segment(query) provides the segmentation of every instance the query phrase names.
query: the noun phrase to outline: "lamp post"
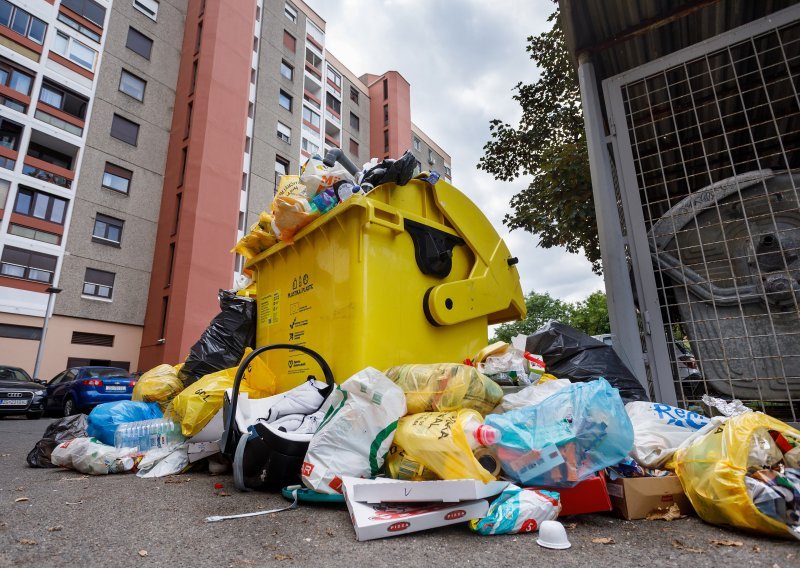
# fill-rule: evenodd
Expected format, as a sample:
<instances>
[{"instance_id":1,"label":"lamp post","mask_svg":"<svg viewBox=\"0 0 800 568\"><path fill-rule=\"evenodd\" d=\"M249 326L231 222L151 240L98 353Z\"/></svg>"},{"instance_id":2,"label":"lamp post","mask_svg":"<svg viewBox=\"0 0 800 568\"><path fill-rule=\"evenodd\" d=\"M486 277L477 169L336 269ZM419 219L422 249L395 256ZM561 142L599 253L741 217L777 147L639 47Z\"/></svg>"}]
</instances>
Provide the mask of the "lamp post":
<instances>
[{"instance_id":1,"label":"lamp post","mask_svg":"<svg viewBox=\"0 0 800 568\"><path fill-rule=\"evenodd\" d=\"M62 291L62 289L50 286L45 290L49 294L42 332L37 352L33 374L33 378L38 379L38 375L45 345L45 341L48 327L49 320L51 316L53 304L55 296Z\"/></svg>"}]
</instances>

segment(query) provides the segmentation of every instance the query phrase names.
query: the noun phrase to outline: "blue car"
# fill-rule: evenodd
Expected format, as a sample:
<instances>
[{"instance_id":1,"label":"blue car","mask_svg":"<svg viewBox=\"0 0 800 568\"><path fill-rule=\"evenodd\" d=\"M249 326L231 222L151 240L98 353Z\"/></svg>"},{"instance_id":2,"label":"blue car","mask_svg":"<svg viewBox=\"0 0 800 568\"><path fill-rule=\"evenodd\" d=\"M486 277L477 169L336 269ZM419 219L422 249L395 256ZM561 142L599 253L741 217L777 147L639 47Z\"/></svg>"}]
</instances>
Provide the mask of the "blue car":
<instances>
[{"instance_id":1,"label":"blue car","mask_svg":"<svg viewBox=\"0 0 800 568\"><path fill-rule=\"evenodd\" d=\"M60 415L68 416L82 412L87 412L99 404L121 400L130 400L136 381L126 369L110 367L87 366L67 369L54 377L47 385L46 404L46 411Z\"/></svg>"}]
</instances>

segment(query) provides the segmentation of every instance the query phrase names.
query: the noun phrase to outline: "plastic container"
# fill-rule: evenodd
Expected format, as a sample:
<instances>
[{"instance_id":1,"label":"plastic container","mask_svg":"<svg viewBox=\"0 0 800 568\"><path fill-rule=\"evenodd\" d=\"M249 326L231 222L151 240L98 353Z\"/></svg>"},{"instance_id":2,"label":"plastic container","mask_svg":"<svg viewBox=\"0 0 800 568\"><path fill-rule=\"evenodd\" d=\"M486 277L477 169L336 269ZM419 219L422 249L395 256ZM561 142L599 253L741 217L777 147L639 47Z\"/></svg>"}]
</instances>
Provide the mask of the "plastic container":
<instances>
[{"instance_id":1,"label":"plastic container","mask_svg":"<svg viewBox=\"0 0 800 568\"><path fill-rule=\"evenodd\" d=\"M568 539L565 528L559 521L551 520L547 520L542 522L539 528L539 537L536 543L545 548L556 549L566 549L572 547Z\"/></svg>"},{"instance_id":2,"label":"plastic container","mask_svg":"<svg viewBox=\"0 0 800 568\"><path fill-rule=\"evenodd\" d=\"M177 446L185 440L182 434L180 425L167 418L155 419L125 423L118 426L115 435L115 445L116 449L128 448L139 453L143 453L153 448L167 448Z\"/></svg>"},{"instance_id":3,"label":"plastic container","mask_svg":"<svg viewBox=\"0 0 800 568\"><path fill-rule=\"evenodd\" d=\"M403 363L436 363L462 360L485 347L487 325L524 318L525 306L515 259L483 213L457 189L441 180L434 185L415 179L405 185L383 184L366 195L357 193L296 233L293 244L279 242L247 263L256 275L258 304L257 346L280 343L309 345L329 362L338 383L369 365L382 370ZM316 368L309 356L283 349L262 355L279 380L278 393L299 385Z\"/></svg>"}]
</instances>

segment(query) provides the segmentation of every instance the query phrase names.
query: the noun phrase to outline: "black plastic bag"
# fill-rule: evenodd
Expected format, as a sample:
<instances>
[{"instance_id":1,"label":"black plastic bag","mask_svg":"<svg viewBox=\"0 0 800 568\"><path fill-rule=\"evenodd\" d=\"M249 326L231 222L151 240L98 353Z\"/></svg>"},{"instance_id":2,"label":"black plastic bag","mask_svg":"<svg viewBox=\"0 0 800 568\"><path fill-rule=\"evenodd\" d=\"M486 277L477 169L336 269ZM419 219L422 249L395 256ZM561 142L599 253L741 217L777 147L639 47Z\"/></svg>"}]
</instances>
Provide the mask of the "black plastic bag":
<instances>
[{"instance_id":1,"label":"black plastic bag","mask_svg":"<svg viewBox=\"0 0 800 568\"><path fill-rule=\"evenodd\" d=\"M79 414L63 418L55 421L48 425L42 438L36 443L34 447L27 456L26 460L30 467L41 468L45 468L58 467L51 463L50 459L53 449L63 442L73 439L86 436L87 428L87 415L83 414Z\"/></svg>"},{"instance_id":2,"label":"black plastic bag","mask_svg":"<svg viewBox=\"0 0 800 568\"><path fill-rule=\"evenodd\" d=\"M255 301L249 298L238 296L234 292L219 290L219 300L221 311L211 322L198 341L193 345L179 375L185 386L188 386L207 374L237 366L243 355L246 347L252 346L254 339L256 306Z\"/></svg>"},{"instance_id":3,"label":"black plastic bag","mask_svg":"<svg viewBox=\"0 0 800 568\"><path fill-rule=\"evenodd\" d=\"M648 397L641 384L616 353L612 347L568 325L551 320L527 338L526 351L543 356L547 372L559 378L569 379L574 382L587 382L603 376L613 387L618 389L621 397L625 403L633 401L647 401Z\"/></svg>"},{"instance_id":4,"label":"black plastic bag","mask_svg":"<svg viewBox=\"0 0 800 568\"><path fill-rule=\"evenodd\" d=\"M375 187L384 183L395 183L400 186L406 185L413 177L416 169L419 163L410 150L407 150L402 157L396 160L392 159L386 159L369 170L364 175L360 183L362 187L367 186L371 186Z\"/></svg>"}]
</instances>

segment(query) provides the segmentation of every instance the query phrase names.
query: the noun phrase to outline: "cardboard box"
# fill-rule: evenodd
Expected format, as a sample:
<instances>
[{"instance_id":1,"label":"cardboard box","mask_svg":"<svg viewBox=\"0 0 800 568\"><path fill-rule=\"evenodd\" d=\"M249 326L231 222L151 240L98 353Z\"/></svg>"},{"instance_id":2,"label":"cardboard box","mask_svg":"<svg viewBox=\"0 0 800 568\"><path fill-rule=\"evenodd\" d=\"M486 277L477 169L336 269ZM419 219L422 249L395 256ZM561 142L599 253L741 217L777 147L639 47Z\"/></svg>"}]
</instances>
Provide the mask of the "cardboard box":
<instances>
[{"instance_id":1,"label":"cardboard box","mask_svg":"<svg viewBox=\"0 0 800 568\"><path fill-rule=\"evenodd\" d=\"M194 443L189 443L187 452L189 463L193 463L202 459L218 453L220 452L220 448L218 442L198 442Z\"/></svg>"},{"instance_id":2,"label":"cardboard box","mask_svg":"<svg viewBox=\"0 0 800 568\"><path fill-rule=\"evenodd\" d=\"M694 510L685 494L677 476L658 477L622 478L608 482L608 492L611 496L611 501L615 512L627 520L646 518L648 514L659 509L665 510L674 504L678 505L682 514L692 514Z\"/></svg>"},{"instance_id":3,"label":"cardboard box","mask_svg":"<svg viewBox=\"0 0 800 568\"><path fill-rule=\"evenodd\" d=\"M394 503L368 504L353 500L354 483L362 483L367 480L345 477L342 486L346 502L358 541L363 541L400 535L432 528L465 522L475 518L482 518L488 513L489 503L485 500L473 500L454 504L436 503L425 504L415 503Z\"/></svg>"},{"instance_id":4,"label":"cardboard box","mask_svg":"<svg viewBox=\"0 0 800 568\"><path fill-rule=\"evenodd\" d=\"M569 488L543 487L536 487L536 489L544 489L560 493L562 509L558 517L583 514L612 511L612 506L604 475L599 473L579 483L575 487Z\"/></svg>"},{"instance_id":5,"label":"cardboard box","mask_svg":"<svg viewBox=\"0 0 800 568\"><path fill-rule=\"evenodd\" d=\"M488 498L498 495L510 484L504 481L496 481L484 484L483 482L474 480L402 481L390 479L377 479L375 480L359 480L353 483L353 499L358 502L374 503L395 502L442 502L449 503Z\"/></svg>"}]
</instances>

